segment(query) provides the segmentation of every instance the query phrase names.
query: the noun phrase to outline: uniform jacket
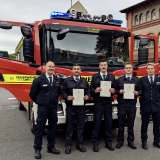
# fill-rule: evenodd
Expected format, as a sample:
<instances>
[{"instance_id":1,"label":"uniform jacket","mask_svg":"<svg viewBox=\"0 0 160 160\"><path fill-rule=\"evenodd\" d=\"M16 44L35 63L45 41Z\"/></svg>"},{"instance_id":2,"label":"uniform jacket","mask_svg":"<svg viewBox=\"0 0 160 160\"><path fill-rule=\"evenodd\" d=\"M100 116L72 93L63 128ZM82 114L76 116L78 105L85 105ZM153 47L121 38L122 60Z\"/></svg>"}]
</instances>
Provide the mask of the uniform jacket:
<instances>
[{"instance_id":1,"label":"uniform jacket","mask_svg":"<svg viewBox=\"0 0 160 160\"><path fill-rule=\"evenodd\" d=\"M155 75L154 81L155 82L151 85L149 81L148 76L144 76L146 77L141 78L139 82L140 99L141 112L159 112L160 110L160 77L156 76Z\"/></svg>"},{"instance_id":2,"label":"uniform jacket","mask_svg":"<svg viewBox=\"0 0 160 160\"><path fill-rule=\"evenodd\" d=\"M90 89L91 87L91 94L93 97L95 102L108 101L112 101L112 97L100 97L100 93L95 93L95 89L98 87L100 87L100 81L102 81L102 77L101 77L100 73L95 74L92 78L91 85ZM106 79L104 80L109 81L111 81L111 87L114 88L116 87L116 84L114 76L110 74L107 74Z\"/></svg>"},{"instance_id":3,"label":"uniform jacket","mask_svg":"<svg viewBox=\"0 0 160 160\"><path fill-rule=\"evenodd\" d=\"M41 76L37 78L33 81L32 86L30 92L30 96L31 98L36 104L41 105L57 105L58 103L58 98L60 94L61 90L60 89L60 79L55 76L53 76L53 80L52 85L50 85L48 80L45 74L42 74Z\"/></svg>"},{"instance_id":4,"label":"uniform jacket","mask_svg":"<svg viewBox=\"0 0 160 160\"><path fill-rule=\"evenodd\" d=\"M131 99L125 99L123 98L123 94L121 94L118 92L122 89L123 91L124 87L124 83L128 83L135 84L135 91L138 91L138 85L137 87L138 83L138 79L134 76L131 76L133 77L129 80L124 76L120 77L118 80L117 78L116 85L116 89L118 96L118 100L117 98L118 102L118 106L121 107L136 107L137 97L136 95L135 98L130 100Z\"/></svg>"},{"instance_id":5,"label":"uniform jacket","mask_svg":"<svg viewBox=\"0 0 160 160\"><path fill-rule=\"evenodd\" d=\"M64 80L63 87L63 95L66 101L66 103L71 105L72 103L72 101L68 101L67 98L68 96L72 96L73 95L73 91L71 90L76 89L84 89L84 95L86 95L90 96L89 86L88 83L84 78L80 77L80 79L77 83L74 79L72 75L71 77L69 77Z\"/></svg>"}]
</instances>

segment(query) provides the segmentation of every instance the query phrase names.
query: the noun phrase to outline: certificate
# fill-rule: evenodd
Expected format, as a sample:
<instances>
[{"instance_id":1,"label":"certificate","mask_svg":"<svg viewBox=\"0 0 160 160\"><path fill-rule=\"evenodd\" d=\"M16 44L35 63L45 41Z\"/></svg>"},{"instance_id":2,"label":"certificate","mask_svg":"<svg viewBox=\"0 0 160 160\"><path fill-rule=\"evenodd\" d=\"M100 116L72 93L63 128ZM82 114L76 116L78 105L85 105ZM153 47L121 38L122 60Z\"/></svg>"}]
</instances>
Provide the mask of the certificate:
<instances>
[{"instance_id":1,"label":"certificate","mask_svg":"<svg viewBox=\"0 0 160 160\"><path fill-rule=\"evenodd\" d=\"M74 99L72 105L75 106L83 106L84 104L84 89L73 89L73 95Z\"/></svg>"},{"instance_id":2,"label":"certificate","mask_svg":"<svg viewBox=\"0 0 160 160\"><path fill-rule=\"evenodd\" d=\"M100 84L101 91L100 92L100 97L111 97L111 91L110 93L111 85L111 81L101 81Z\"/></svg>"},{"instance_id":3,"label":"certificate","mask_svg":"<svg viewBox=\"0 0 160 160\"><path fill-rule=\"evenodd\" d=\"M126 99L134 99L134 96L135 84L130 84L126 83L125 85L124 83L124 91L123 98Z\"/></svg>"}]
</instances>

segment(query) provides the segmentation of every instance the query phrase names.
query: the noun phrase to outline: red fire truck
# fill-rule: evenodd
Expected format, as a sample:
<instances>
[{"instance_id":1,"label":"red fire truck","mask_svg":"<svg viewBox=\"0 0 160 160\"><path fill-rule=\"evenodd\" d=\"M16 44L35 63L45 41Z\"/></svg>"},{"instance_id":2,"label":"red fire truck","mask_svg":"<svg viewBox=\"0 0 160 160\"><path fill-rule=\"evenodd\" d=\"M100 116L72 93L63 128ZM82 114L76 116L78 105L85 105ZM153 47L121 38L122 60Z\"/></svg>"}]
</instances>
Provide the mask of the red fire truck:
<instances>
[{"instance_id":1,"label":"red fire truck","mask_svg":"<svg viewBox=\"0 0 160 160\"><path fill-rule=\"evenodd\" d=\"M56 64L56 73L59 77L64 78L71 75L71 68L74 62L82 65L82 75L90 82L92 75L98 71L98 61L102 58L107 58L110 73L111 72L117 77L118 77L124 74L123 68L125 61L130 61L134 66L134 73L138 76L142 76L146 74L145 69L145 64L148 62L154 62L158 73L159 67L158 63L159 59L158 50L158 35L146 36L140 36L130 33L127 28L121 27L121 21L113 19L113 15L105 16L106 15L92 17L88 15L82 15L79 13L73 16L67 13L53 12L50 19L35 22L31 24L18 22L0 21L0 29L7 31L15 27L19 27L22 35L20 46L18 50L18 60L14 60L4 57L0 57L0 86L11 92L20 102L20 106L25 106L29 112L29 116L35 123L36 113L36 105L32 103L29 97L29 91L33 79L44 71L44 64L51 58ZM58 124L65 124L65 104L63 100L60 100L58 108ZM87 121L92 121L93 117L93 103L89 103L85 105ZM113 101L113 119L117 118L116 106Z\"/></svg>"}]
</instances>

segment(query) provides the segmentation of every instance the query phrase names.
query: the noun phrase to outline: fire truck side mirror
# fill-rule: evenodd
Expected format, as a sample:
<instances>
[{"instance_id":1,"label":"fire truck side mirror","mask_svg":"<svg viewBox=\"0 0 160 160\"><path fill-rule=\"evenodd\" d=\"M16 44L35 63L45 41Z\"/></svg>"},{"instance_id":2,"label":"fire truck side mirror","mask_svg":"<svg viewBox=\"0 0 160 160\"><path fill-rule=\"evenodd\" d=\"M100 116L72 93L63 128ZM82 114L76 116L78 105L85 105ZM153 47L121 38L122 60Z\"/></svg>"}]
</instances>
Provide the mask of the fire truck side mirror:
<instances>
[{"instance_id":1,"label":"fire truck side mirror","mask_svg":"<svg viewBox=\"0 0 160 160\"><path fill-rule=\"evenodd\" d=\"M69 28L65 28L67 29L63 29L58 32L57 36L57 40L63 40L68 32L70 31Z\"/></svg>"},{"instance_id":2,"label":"fire truck side mirror","mask_svg":"<svg viewBox=\"0 0 160 160\"><path fill-rule=\"evenodd\" d=\"M3 29L12 29L12 25L7 23L4 23L0 22L0 28Z\"/></svg>"}]
</instances>

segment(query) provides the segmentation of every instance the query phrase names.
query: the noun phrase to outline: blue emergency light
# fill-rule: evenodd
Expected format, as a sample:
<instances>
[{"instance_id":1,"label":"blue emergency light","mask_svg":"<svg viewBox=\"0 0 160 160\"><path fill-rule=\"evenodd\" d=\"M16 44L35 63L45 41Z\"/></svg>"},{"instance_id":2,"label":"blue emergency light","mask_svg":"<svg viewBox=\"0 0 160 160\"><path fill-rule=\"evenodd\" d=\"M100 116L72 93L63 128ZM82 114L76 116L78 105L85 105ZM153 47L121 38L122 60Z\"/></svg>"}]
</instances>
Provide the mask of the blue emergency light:
<instances>
[{"instance_id":1,"label":"blue emergency light","mask_svg":"<svg viewBox=\"0 0 160 160\"><path fill-rule=\"evenodd\" d=\"M51 12L51 14L50 18L52 19L57 18L61 18L70 19L72 17L71 14L63 12L56 11L52 11L54 12Z\"/></svg>"},{"instance_id":2,"label":"blue emergency light","mask_svg":"<svg viewBox=\"0 0 160 160\"><path fill-rule=\"evenodd\" d=\"M108 23L113 24L118 24L120 25L124 22L121 20L112 19L113 20L108 20Z\"/></svg>"}]
</instances>

